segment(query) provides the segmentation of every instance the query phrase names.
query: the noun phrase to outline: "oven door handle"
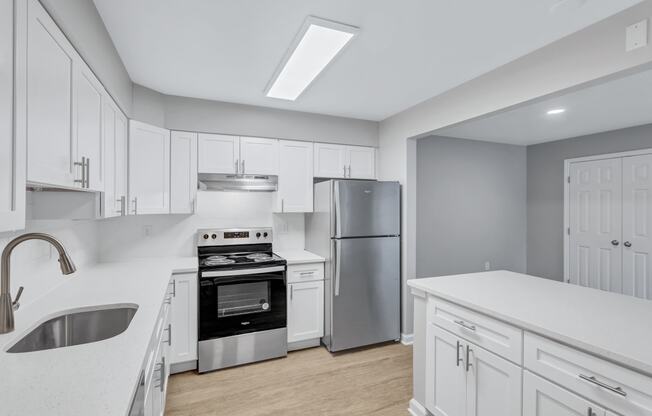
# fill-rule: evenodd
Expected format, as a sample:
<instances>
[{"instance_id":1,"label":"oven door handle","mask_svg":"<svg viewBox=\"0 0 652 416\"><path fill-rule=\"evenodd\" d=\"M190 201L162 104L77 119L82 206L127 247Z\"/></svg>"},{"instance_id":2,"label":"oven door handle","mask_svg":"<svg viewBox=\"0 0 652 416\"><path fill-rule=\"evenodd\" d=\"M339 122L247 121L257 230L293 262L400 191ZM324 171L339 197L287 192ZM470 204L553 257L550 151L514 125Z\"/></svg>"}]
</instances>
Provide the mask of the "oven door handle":
<instances>
[{"instance_id":1,"label":"oven door handle","mask_svg":"<svg viewBox=\"0 0 652 416\"><path fill-rule=\"evenodd\" d=\"M255 269L237 270L209 271L201 272L201 278L219 277L236 276L253 275L269 273L274 272L285 271L285 266L275 266L273 267L259 268Z\"/></svg>"}]
</instances>

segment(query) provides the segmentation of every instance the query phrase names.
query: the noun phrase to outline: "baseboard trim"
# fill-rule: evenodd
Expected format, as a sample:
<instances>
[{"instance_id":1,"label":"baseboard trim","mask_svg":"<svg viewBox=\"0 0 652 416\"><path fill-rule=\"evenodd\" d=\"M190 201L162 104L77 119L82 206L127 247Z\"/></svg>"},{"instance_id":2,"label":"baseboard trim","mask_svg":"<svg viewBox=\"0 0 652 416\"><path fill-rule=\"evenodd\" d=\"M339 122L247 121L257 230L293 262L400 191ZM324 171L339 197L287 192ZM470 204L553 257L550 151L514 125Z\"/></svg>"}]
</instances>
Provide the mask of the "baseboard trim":
<instances>
[{"instance_id":1,"label":"baseboard trim","mask_svg":"<svg viewBox=\"0 0 652 416\"><path fill-rule=\"evenodd\" d=\"M409 403L408 412L413 416L429 416L430 414L426 409L426 408L413 398L414 399L411 399Z\"/></svg>"},{"instance_id":2,"label":"baseboard trim","mask_svg":"<svg viewBox=\"0 0 652 416\"><path fill-rule=\"evenodd\" d=\"M294 342L292 343L288 343L288 352L293 351L310 348L316 347L320 346L320 338L314 338L316 339L312 339L303 341Z\"/></svg>"},{"instance_id":3,"label":"baseboard trim","mask_svg":"<svg viewBox=\"0 0 652 416\"><path fill-rule=\"evenodd\" d=\"M184 362L173 364L170 367L170 373L173 374L181 373L183 372L195 370L197 369L197 362L198 361L194 360L192 361Z\"/></svg>"},{"instance_id":4,"label":"baseboard trim","mask_svg":"<svg viewBox=\"0 0 652 416\"><path fill-rule=\"evenodd\" d=\"M404 345L412 345L414 341L414 334L403 334L402 332L401 337L401 343Z\"/></svg>"}]
</instances>

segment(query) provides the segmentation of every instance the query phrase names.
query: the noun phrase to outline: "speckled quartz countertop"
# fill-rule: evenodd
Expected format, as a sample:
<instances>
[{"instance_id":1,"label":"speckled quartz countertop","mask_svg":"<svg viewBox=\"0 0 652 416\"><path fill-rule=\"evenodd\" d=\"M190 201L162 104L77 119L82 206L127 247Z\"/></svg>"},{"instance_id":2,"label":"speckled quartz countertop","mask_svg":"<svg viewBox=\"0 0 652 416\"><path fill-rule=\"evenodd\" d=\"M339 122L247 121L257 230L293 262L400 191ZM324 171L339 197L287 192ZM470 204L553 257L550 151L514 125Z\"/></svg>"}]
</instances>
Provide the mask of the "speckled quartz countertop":
<instances>
[{"instance_id":1,"label":"speckled quartz countertop","mask_svg":"<svg viewBox=\"0 0 652 416\"><path fill-rule=\"evenodd\" d=\"M324 258L308 251L304 250L283 250L279 251L275 251L275 254L285 259L288 265L298 264L315 263L323 262L326 260Z\"/></svg>"},{"instance_id":2,"label":"speckled quartz countertop","mask_svg":"<svg viewBox=\"0 0 652 416\"><path fill-rule=\"evenodd\" d=\"M525 330L542 335L652 376L652 301L622 295L506 271L488 272L409 280L408 286L512 324Z\"/></svg>"},{"instance_id":3,"label":"speckled quartz countertop","mask_svg":"<svg viewBox=\"0 0 652 416\"><path fill-rule=\"evenodd\" d=\"M197 258L166 258L162 259L146 259L120 263L104 263L80 269L68 280L40 299L18 310L15 315L16 329L12 333L0 335L0 413L4 416L41 416L45 415L86 416L92 415L125 416L128 412L159 312L172 274L197 272ZM36 352L12 354L6 352L15 342L40 323L65 311L102 305L115 305L136 303L139 307L128 329L115 337L99 342Z\"/></svg>"}]
</instances>

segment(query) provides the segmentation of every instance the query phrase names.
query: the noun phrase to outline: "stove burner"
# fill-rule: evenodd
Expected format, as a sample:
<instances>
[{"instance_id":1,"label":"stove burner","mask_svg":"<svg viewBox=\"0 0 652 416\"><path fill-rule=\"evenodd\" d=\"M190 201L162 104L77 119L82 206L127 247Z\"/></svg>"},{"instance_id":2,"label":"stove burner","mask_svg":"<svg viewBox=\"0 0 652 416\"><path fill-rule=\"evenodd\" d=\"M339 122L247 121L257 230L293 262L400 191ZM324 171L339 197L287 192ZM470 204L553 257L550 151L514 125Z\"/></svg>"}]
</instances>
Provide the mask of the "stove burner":
<instances>
[{"instance_id":1,"label":"stove burner","mask_svg":"<svg viewBox=\"0 0 652 416\"><path fill-rule=\"evenodd\" d=\"M265 253L252 253L254 254L247 255L246 258L255 262L260 262L267 261L272 259L272 255Z\"/></svg>"},{"instance_id":2,"label":"stove burner","mask_svg":"<svg viewBox=\"0 0 652 416\"><path fill-rule=\"evenodd\" d=\"M204 261L204 265L209 266L214 266L221 265L232 264L236 262L236 260L222 256L219 255L215 256L211 256L205 259Z\"/></svg>"}]
</instances>

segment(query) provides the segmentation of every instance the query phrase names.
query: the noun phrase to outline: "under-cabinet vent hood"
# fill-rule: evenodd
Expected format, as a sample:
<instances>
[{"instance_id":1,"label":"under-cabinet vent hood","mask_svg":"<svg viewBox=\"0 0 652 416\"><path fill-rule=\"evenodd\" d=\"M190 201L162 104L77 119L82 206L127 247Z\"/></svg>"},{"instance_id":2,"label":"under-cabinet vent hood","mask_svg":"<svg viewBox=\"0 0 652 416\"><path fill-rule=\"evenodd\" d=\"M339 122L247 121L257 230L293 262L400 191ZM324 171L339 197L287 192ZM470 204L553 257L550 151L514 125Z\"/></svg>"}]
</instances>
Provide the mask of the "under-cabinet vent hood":
<instances>
[{"instance_id":1,"label":"under-cabinet vent hood","mask_svg":"<svg viewBox=\"0 0 652 416\"><path fill-rule=\"evenodd\" d=\"M211 191L237 191L260 192L273 192L277 190L278 177L275 175L245 175L223 174L214 174L200 173L198 176L198 186L200 190Z\"/></svg>"}]
</instances>

